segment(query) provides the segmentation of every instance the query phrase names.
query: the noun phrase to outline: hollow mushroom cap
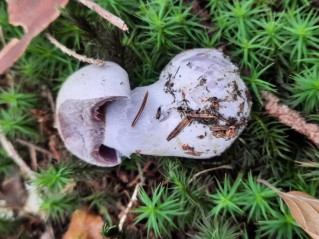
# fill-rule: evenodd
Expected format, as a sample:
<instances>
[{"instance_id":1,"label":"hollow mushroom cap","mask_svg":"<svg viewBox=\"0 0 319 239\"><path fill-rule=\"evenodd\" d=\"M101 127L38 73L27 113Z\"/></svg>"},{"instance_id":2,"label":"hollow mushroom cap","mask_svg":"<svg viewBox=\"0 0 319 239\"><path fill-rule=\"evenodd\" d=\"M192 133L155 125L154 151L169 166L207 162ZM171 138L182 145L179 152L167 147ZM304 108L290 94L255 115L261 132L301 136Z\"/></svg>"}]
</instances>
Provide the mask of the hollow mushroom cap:
<instances>
[{"instance_id":1,"label":"hollow mushroom cap","mask_svg":"<svg viewBox=\"0 0 319 239\"><path fill-rule=\"evenodd\" d=\"M89 65L82 68L73 74L65 81L60 90L57 98L56 121L57 128L65 144L66 148L79 158L89 163L101 166L113 166L120 163L120 156L113 150L103 145L105 123L104 112L104 106L109 102L116 99L130 97L130 87L127 74L125 70L113 62L107 62L102 66Z\"/></svg>"}]
</instances>

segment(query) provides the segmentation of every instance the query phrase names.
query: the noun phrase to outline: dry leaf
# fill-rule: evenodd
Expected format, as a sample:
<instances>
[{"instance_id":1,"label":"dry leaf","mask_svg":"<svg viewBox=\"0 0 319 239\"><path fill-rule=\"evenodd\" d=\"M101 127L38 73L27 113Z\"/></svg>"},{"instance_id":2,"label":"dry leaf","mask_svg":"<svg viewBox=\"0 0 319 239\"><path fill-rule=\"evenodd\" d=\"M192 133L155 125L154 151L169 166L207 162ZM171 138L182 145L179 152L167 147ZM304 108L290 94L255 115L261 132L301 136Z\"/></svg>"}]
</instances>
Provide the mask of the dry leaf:
<instances>
[{"instance_id":1,"label":"dry leaf","mask_svg":"<svg viewBox=\"0 0 319 239\"><path fill-rule=\"evenodd\" d=\"M0 74L4 73L23 53L26 49L32 39L45 29L53 21L61 14L58 10L58 7L65 7L69 0L43 0L39 1L21 0L7 0L8 5L9 21L11 25L18 26L22 26L25 32L25 34L20 40L16 39L12 39L2 50L0 53Z\"/></svg>"},{"instance_id":2,"label":"dry leaf","mask_svg":"<svg viewBox=\"0 0 319 239\"><path fill-rule=\"evenodd\" d=\"M262 183L267 186L276 191L278 194L285 202L289 208L291 213L295 220L301 227L304 231L308 233L313 239L319 239L319 200L314 197L307 194L303 192L297 191L293 191L286 193L280 191L265 180L259 179L258 182Z\"/></svg>"},{"instance_id":3,"label":"dry leaf","mask_svg":"<svg viewBox=\"0 0 319 239\"><path fill-rule=\"evenodd\" d=\"M3 181L1 187L0 191L2 195L0 196L0 199L2 199L2 196L5 201L6 201L6 205L14 207L22 207L25 203L27 199L27 194L23 185L20 177L18 173L16 171L14 174L13 172L11 177Z\"/></svg>"},{"instance_id":4,"label":"dry leaf","mask_svg":"<svg viewBox=\"0 0 319 239\"><path fill-rule=\"evenodd\" d=\"M45 29L47 28L49 24L55 20L60 14L58 8L62 8L66 6L69 0L43 0L39 1L21 0L6 0L8 4L9 22L15 26L22 26L25 33L21 39L13 39L4 47L0 53L0 74L2 74L13 65L24 52L32 39ZM77 0L82 3L82 4L95 11L100 15L111 23L123 30L128 32L128 28L123 20L104 9L91 0ZM58 48L64 48L63 52L72 55L64 46ZM77 57L83 60L83 56L79 55L75 53ZM98 64L104 64L104 61L98 61ZM87 58L85 59L91 61L93 59Z\"/></svg>"},{"instance_id":5,"label":"dry leaf","mask_svg":"<svg viewBox=\"0 0 319 239\"><path fill-rule=\"evenodd\" d=\"M75 239L73 238L82 239L102 239L101 233L104 222L100 216L90 213L88 209L83 209L79 210L76 210L73 214L68 230L65 234L64 233L63 239Z\"/></svg>"}]
</instances>

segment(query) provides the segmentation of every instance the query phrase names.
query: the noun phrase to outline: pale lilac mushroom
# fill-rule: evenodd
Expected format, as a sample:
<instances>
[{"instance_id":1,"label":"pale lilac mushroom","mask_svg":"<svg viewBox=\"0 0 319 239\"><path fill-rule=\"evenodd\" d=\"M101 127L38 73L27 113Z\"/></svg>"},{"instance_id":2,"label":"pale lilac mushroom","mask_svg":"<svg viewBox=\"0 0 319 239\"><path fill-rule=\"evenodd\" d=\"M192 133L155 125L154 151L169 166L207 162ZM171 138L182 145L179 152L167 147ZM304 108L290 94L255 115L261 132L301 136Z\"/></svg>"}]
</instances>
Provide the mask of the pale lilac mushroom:
<instances>
[{"instance_id":1,"label":"pale lilac mushroom","mask_svg":"<svg viewBox=\"0 0 319 239\"><path fill-rule=\"evenodd\" d=\"M130 157L132 153L161 156L173 156L193 158L209 158L219 155L228 148L243 130L250 116L251 101L247 87L240 77L238 69L223 53L215 49L193 49L181 53L174 57L163 70L158 81L151 85L130 90L127 73L115 63L108 62L102 67L91 65L84 67L69 77L63 85L59 93L57 101L57 126L67 148L79 158L89 163L101 166L113 166L119 164L122 156Z\"/></svg>"}]
</instances>

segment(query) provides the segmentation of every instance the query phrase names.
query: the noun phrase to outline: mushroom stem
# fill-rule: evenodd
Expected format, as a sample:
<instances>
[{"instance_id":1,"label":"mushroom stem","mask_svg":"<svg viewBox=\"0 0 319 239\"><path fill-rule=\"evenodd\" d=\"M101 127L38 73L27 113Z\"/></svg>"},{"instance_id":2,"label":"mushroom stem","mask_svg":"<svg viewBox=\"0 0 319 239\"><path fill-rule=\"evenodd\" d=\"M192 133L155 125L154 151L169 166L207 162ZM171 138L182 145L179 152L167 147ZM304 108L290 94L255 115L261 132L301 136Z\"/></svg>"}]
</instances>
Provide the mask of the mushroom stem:
<instances>
[{"instance_id":1,"label":"mushroom stem","mask_svg":"<svg viewBox=\"0 0 319 239\"><path fill-rule=\"evenodd\" d=\"M105 130L104 145L118 150L120 154L128 157L133 153L140 153L152 155L160 155L168 145L162 142L166 140L167 134L165 137L166 128L171 128L172 120L166 121L165 118L156 119L157 109L163 105L172 102L172 96L165 94L162 90L162 94L158 89L161 88L156 84L152 87L140 87L133 90L130 99L121 99L114 101L107 105L105 116ZM139 115L138 123L132 127L131 124L134 120L137 110L143 104L147 91L148 93L147 103L144 105L143 113ZM174 118L176 122L181 118L176 111ZM174 115L170 115L171 118Z\"/></svg>"}]
</instances>

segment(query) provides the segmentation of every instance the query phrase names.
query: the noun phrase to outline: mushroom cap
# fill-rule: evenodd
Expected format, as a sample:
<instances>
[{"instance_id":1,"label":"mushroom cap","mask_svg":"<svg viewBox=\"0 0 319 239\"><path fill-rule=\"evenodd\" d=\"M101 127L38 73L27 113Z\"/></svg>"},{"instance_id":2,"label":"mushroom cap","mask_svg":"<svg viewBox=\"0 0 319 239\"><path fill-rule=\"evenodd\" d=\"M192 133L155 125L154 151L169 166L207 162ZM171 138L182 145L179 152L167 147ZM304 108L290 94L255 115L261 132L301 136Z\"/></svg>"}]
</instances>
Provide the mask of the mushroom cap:
<instances>
[{"instance_id":1,"label":"mushroom cap","mask_svg":"<svg viewBox=\"0 0 319 239\"><path fill-rule=\"evenodd\" d=\"M130 87L126 71L118 65L112 62L108 62L102 66L89 65L82 68L73 74L65 81L60 90L57 98L56 123L57 128L65 144L66 148L79 158L89 163L101 166L113 166L120 163L120 157L116 151L103 145L105 119L104 114L105 105L109 102L121 98L126 98L130 97Z\"/></svg>"},{"instance_id":2,"label":"mushroom cap","mask_svg":"<svg viewBox=\"0 0 319 239\"><path fill-rule=\"evenodd\" d=\"M128 157L135 152L140 154L164 156L173 156L193 158L210 158L219 155L226 150L244 129L249 118L251 106L251 102L248 90L240 76L238 68L222 52L215 49L204 48L188 50L176 55L163 70L158 81L151 85L137 88L133 90L130 99L121 99L113 102L106 108L106 131L104 144L118 151ZM136 125L132 129L131 125L140 106L147 91L148 97L143 111Z\"/></svg>"},{"instance_id":3,"label":"mushroom cap","mask_svg":"<svg viewBox=\"0 0 319 239\"><path fill-rule=\"evenodd\" d=\"M58 110L61 104L68 100L83 100L103 98L118 96L128 97L130 94L130 87L127 72L121 67L117 64L112 62L108 62L102 66L93 65L89 65L82 68L71 75L67 79L63 84L59 91L56 104Z\"/></svg>"}]
</instances>

